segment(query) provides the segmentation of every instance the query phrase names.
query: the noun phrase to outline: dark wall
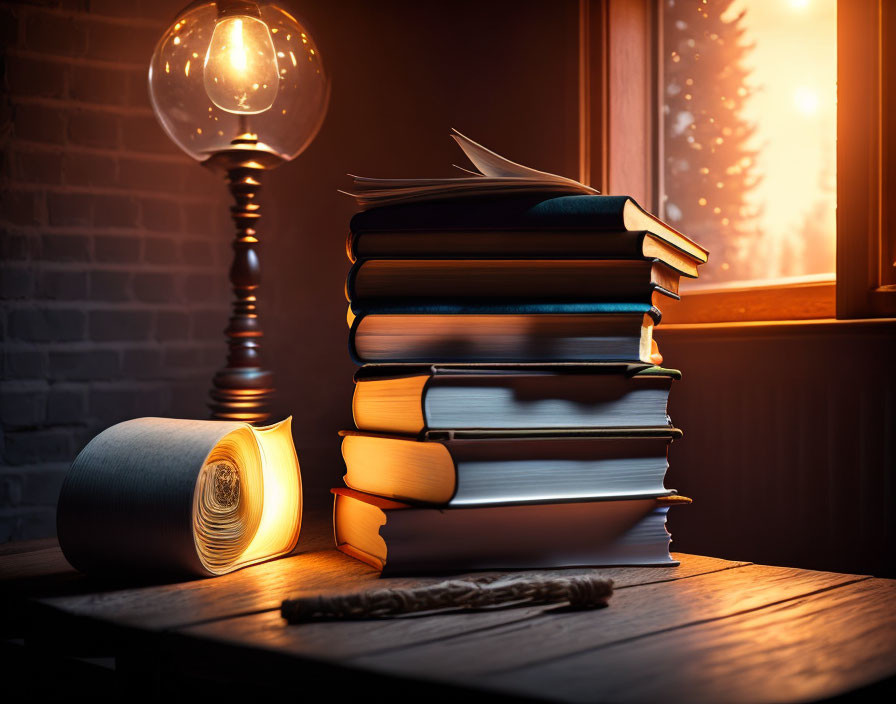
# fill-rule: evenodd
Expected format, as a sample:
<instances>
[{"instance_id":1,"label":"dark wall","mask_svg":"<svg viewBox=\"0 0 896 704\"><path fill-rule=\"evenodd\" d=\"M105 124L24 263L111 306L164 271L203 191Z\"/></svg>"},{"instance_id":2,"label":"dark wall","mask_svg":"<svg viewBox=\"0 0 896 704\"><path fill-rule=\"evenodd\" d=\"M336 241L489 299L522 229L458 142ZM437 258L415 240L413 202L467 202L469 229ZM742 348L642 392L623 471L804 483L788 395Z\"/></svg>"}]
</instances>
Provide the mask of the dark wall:
<instances>
[{"instance_id":1,"label":"dark wall","mask_svg":"<svg viewBox=\"0 0 896 704\"><path fill-rule=\"evenodd\" d=\"M682 369L683 379L673 387L668 410L675 424L683 429L685 438L672 444L667 485L694 499L694 504L670 512L669 524L676 550L765 563L886 576L896 576L896 370L892 363L896 326L892 322L832 322L658 329L656 336L668 364Z\"/></svg>"},{"instance_id":2,"label":"dark wall","mask_svg":"<svg viewBox=\"0 0 896 704\"><path fill-rule=\"evenodd\" d=\"M295 162L270 175L265 199L263 308L268 333L266 344L279 389L277 413L295 415L296 437L309 502L329 500L327 489L341 482L343 470L336 430L353 426L350 407L354 367L348 355L344 277L349 267L344 244L355 201L335 191L351 185L347 173L384 177L453 175L452 163L464 165L465 157L448 135L452 127L512 158L542 169L574 176L577 172L577 4L573 2L476 2L433 3L391 0L386 2L295 3L311 26L333 81L330 112L316 141Z\"/></svg>"},{"instance_id":3,"label":"dark wall","mask_svg":"<svg viewBox=\"0 0 896 704\"><path fill-rule=\"evenodd\" d=\"M2 346L0 541L53 535L56 496L68 465L82 445L98 431L122 419L144 415L204 417L206 392L212 372L224 362L223 328L227 317L230 226L225 184L178 152L156 123L147 100L146 72L153 45L185 0L41 0L0 5L3 76L0 133L3 154L0 187L0 331ZM349 426L353 368L347 353L344 241L354 202L335 191L348 185L347 172L385 176L447 174L463 157L447 135L452 126L525 163L569 175L576 174L576 2L486 2L286 2L310 22L333 85L331 109L319 137L300 158L269 175L263 196L261 305L267 334L265 349L279 389L275 415L293 414L308 506L324 505L342 473L337 430Z\"/></svg>"},{"instance_id":4,"label":"dark wall","mask_svg":"<svg viewBox=\"0 0 896 704\"><path fill-rule=\"evenodd\" d=\"M2 339L0 510L0 541L53 535L55 504L62 477L77 451L97 431L120 420L141 415L202 416L207 376L223 360L220 333L226 319L228 250L227 193L217 179L181 155L156 124L147 99L146 66L157 38L178 8L171 0L144 3L86 0L82 2L5 3L0 9L3 95L0 101L0 142L3 151L0 178L0 335Z\"/></svg>"}]
</instances>

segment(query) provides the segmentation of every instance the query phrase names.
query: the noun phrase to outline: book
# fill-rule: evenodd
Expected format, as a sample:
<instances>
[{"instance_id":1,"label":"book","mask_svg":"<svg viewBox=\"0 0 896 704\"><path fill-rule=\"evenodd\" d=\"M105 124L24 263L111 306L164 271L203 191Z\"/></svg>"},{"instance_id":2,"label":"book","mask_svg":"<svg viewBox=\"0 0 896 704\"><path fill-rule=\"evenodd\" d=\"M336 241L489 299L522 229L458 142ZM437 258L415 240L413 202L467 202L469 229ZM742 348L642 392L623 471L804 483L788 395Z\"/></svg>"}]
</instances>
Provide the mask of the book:
<instances>
[{"instance_id":1,"label":"book","mask_svg":"<svg viewBox=\"0 0 896 704\"><path fill-rule=\"evenodd\" d=\"M393 179L368 178L353 176L354 193L348 193L363 207L400 202L428 201L465 195L528 193L597 193L597 191L572 179L526 167L503 157L453 130L452 137L472 163L476 171L460 168L464 176L451 178Z\"/></svg>"},{"instance_id":2,"label":"book","mask_svg":"<svg viewBox=\"0 0 896 704\"><path fill-rule=\"evenodd\" d=\"M540 301L617 301L654 303L655 293L678 299L680 273L656 260L419 260L378 260L359 261L352 266L346 280L346 296L349 301L370 301L396 299L433 300L447 302L463 300L531 300L534 296Z\"/></svg>"},{"instance_id":3,"label":"book","mask_svg":"<svg viewBox=\"0 0 896 704\"><path fill-rule=\"evenodd\" d=\"M660 316L659 310L647 304L557 304L492 306L452 305L389 307L372 311L350 311L349 351L356 363L538 362L634 362L653 363L652 331Z\"/></svg>"},{"instance_id":4,"label":"book","mask_svg":"<svg viewBox=\"0 0 896 704\"><path fill-rule=\"evenodd\" d=\"M291 431L291 419L259 429L240 422L141 418L114 425L93 438L75 459L63 483L58 503L57 526L60 545L67 560L78 570L89 573L119 574L127 572L205 576L219 575L290 553L298 540L302 511L301 477Z\"/></svg>"},{"instance_id":5,"label":"book","mask_svg":"<svg viewBox=\"0 0 896 704\"><path fill-rule=\"evenodd\" d=\"M522 259L644 259L661 261L684 276L697 278L699 261L649 232L566 230L471 230L425 231L410 230L349 232L346 242L346 254L352 262L364 259L469 259L473 258Z\"/></svg>"},{"instance_id":6,"label":"book","mask_svg":"<svg viewBox=\"0 0 896 704\"><path fill-rule=\"evenodd\" d=\"M641 429L566 433L446 432L430 431L421 439L343 431L342 452L346 467L345 485L355 490L403 501L432 504L445 507L571 501L627 497L653 497L675 493L664 487L668 446L681 431L668 427L655 430Z\"/></svg>"},{"instance_id":7,"label":"book","mask_svg":"<svg viewBox=\"0 0 896 704\"><path fill-rule=\"evenodd\" d=\"M334 530L337 546L341 551L382 571L383 575L481 570L634 565L678 565L669 552L670 537L665 527L666 514L670 505L690 503L689 499L675 495L666 497L618 500L440 509L414 506L348 489L334 489Z\"/></svg>"},{"instance_id":8,"label":"book","mask_svg":"<svg viewBox=\"0 0 896 704\"><path fill-rule=\"evenodd\" d=\"M589 245L591 252L606 247L606 257L625 258L614 251L621 249L628 251L630 256L641 256L637 248L643 248L643 232L677 250L696 265L707 262L708 252L681 233L651 215L629 196L569 195L548 197L530 194L511 196L460 198L431 202L410 203L376 208L356 213L350 221L350 231L356 236L372 233L467 233L502 232L508 233L535 232L534 241L550 241L560 233L575 233L588 236L574 241L597 240ZM470 240L460 239L464 245Z\"/></svg>"},{"instance_id":9,"label":"book","mask_svg":"<svg viewBox=\"0 0 896 704\"><path fill-rule=\"evenodd\" d=\"M354 176L354 197L362 210L351 219L347 250L350 257L475 257L498 253L503 258L523 256L577 256L615 258L658 258L689 276L696 276L696 265L707 262L708 251L646 211L629 196L600 196L596 190L571 179L526 167L506 159L454 130L452 136L478 171L463 170L467 175L457 178L379 179ZM358 240L366 234L364 247Z\"/></svg>"},{"instance_id":10,"label":"book","mask_svg":"<svg viewBox=\"0 0 896 704\"><path fill-rule=\"evenodd\" d=\"M603 368L599 365L498 368L459 368L433 366L411 371L388 367L357 377L352 404L354 423L359 430L414 435L431 430L668 427L667 402L673 379L680 379L679 371L653 366L628 372L618 367Z\"/></svg>"}]
</instances>

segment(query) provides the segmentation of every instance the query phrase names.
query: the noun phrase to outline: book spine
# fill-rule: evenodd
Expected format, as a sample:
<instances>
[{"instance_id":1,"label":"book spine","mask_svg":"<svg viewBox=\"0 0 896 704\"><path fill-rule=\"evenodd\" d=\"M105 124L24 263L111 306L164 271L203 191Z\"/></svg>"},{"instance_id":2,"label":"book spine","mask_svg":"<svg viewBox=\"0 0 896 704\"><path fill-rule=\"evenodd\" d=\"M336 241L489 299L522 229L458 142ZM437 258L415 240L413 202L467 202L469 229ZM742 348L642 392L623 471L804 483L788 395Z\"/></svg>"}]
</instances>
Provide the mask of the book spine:
<instances>
[{"instance_id":1,"label":"book spine","mask_svg":"<svg viewBox=\"0 0 896 704\"><path fill-rule=\"evenodd\" d=\"M360 300L387 305L404 301L425 301L431 304L449 305L458 301L523 302L534 304L549 302L590 302L653 303L655 292L678 300L677 290L679 273L657 260L545 259L519 260L470 259L464 260L424 259L412 260L362 257L352 265L346 277L345 294L349 302ZM613 275L620 265L626 267L628 278L621 280ZM540 290L541 296L531 298L529 291ZM504 284L495 284L495 277Z\"/></svg>"},{"instance_id":2,"label":"book spine","mask_svg":"<svg viewBox=\"0 0 896 704\"><path fill-rule=\"evenodd\" d=\"M351 219L350 228L355 233L379 231L430 230L552 229L576 229L590 231L613 229L624 229L624 209L629 198L625 196L595 196L591 195L551 196L538 194L512 197L475 197L378 207L356 213Z\"/></svg>"},{"instance_id":3,"label":"book spine","mask_svg":"<svg viewBox=\"0 0 896 704\"><path fill-rule=\"evenodd\" d=\"M562 362L578 363L587 362L604 362L618 364L649 364L644 347L645 342L649 343L651 327L641 329L641 348L632 352L607 351L602 344L585 359L576 353L544 356L520 353L516 351L472 355L467 353L458 354L456 350L447 352L427 341L420 342L415 353L378 352L371 358L363 357L357 349L357 336L360 326L369 315L414 318L413 312L409 315L367 311L360 313L353 318L348 340L349 353L353 361L360 367L369 363L384 365L411 365L416 367L425 364L462 365L480 363L497 366L504 364L546 364ZM488 318L489 314L472 313L448 315L461 319L453 322L466 327L474 322L483 323L482 318ZM412 332L408 333L405 326L389 334L392 345L402 340L413 340L413 321L410 321ZM657 323L660 316L658 310L645 305L650 311L639 311L643 315L648 315ZM565 310L560 313L546 314L545 318L560 318L566 315L584 315ZM546 311L536 314L519 315L523 322L533 321ZM430 313L419 316L423 318L432 318L439 314ZM502 313L506 317L517 317L515 313ZM624 317L631 319L633 315L630 310ZM487 335L476 339L492 339ZM614 317L612 312L605 317ZM604 314L593 314L598 317Z\"/></svg>"},{"instance_id":4,"label":"book spine","mask_svg":"<svg viewBox=\"0 0 896 704\"><path fill-rule=\"evenodd\" d=\"M647 233L612 230L593 232L585 230L561 231L550 230L519 232L496 228L488 231L480 230L454 231L450 230L388 231L379 230L350 233L346 251L352 262L363 259L558 259L583 260L618 259L645 259L642 246ZM393 241L396 236L400 244Z\"/></svg>"},{"instance_id":5,"label":"book spine","mask_svg":"<svg viewBox=\"0 0 896 704\"><path fill-rule=\"evenodd\" d=\"M364 316L363 314L359 315L356 314L351 325L348 337L348 351L353 363L359 366L363 366L366 362L358 355L355 343L355 339L358 327L360 324Z\"/></svg>"},{"instance_id":6,"label":"book spine","mask_svg":"<svg viewBox=\"0 0 896 704\"><path fill-rule=\"evenodd\" d=\"M349 229L348 233L347 233L345 245L347 258L348 258L350 262L354 263L357 259L354 247L355 247L355 236L353 232Z\"/></svg>"},{"instance_id":7,"label":"book spine","mask_svg":"<svg viewBox=\"0 0 896 704\"><path fill-rule=\"evenodd\" d=\"M355 281L362 264L363 266L363 261L358 261L356 260L351 267L346 277L345 286L345 292L346 300L350 303L356 298L355 287Z\"/></svg>"}]
</instances>

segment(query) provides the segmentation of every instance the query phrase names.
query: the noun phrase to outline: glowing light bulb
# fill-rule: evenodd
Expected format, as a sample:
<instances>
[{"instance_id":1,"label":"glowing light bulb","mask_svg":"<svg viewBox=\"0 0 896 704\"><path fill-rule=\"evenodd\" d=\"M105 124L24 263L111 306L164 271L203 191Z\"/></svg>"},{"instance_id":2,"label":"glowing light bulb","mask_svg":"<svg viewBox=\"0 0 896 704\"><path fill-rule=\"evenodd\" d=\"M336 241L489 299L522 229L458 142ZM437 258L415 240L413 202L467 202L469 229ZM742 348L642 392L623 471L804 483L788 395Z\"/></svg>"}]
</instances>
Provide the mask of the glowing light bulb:
<instances>
[{"instance_id":1,"label":"glowing light bulb","mask_svg":"<svg viewBox=\"0 0 896 704\"><path fill-rule=\"evenodd\" d=\"M312 142L322 123L329 99L329 83L320 51L302 23L270 0L194 0L159 38L149 68L149 93L153 109L166 133L191 157L203 163L216 153L234 148L234 140L251 133L265 149L286 160L294 158ZM303 33L309 44L300 41Z\"/></svg>"},{"instance_id":2,"label":"glowing light bulb","mask_svg":"<svg viewBox=\"0 0 896 704\"><path fill-rule=\"evenodd\" d=\"M216 23L204 63L204 86L210 100L222 110L238 114L257 114L268 110L273 104L277 94L279 79L279 69L275 50L270 31L266 23L257 18L241 15L221 17Z\"/></svg>"}]
</instances>

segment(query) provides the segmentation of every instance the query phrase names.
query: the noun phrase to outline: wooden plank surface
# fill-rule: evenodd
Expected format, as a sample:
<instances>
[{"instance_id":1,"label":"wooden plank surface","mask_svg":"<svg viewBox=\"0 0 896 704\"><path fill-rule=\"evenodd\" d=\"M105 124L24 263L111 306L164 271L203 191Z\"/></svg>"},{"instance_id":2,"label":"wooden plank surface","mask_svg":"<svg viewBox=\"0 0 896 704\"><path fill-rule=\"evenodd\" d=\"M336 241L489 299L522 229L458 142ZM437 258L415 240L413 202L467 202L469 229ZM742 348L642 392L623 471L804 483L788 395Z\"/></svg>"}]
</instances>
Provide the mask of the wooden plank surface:
<instances>
[{"instance_id":1,"label":"wooden plank surface","mask_svg":"<svg viewBox=\"0 0 896 704\"><path fill-rule=\"evenodd\" d=\"M117 582L90 578L78 572L68 564L55 538L44 540L13 542L4 546L0 558L0 634L21 637L25 621L26 602L32 602L41 598L72 597L77 604L84 600L97 600L105 604L126 601L129 594L138 593L141 599L155 588L151 585L135 586L134 580ZM307 512L296 552L315 552L332 547L332 532L330 515L322 512ZM79 622L74 626L79 629L91 625ZM193 580L198 586L209 580ZM101 599L102 594L108 594L108 602ZM209 581L202 593L208 594Z\"/></svg>"},{"instance_id":2,"label":"wooden plank surface","mask_svg":"<svg viewBox=\"0 0 896 704\"><path fill-rule=\"evenodd\" d=\"M123 626L159 631L268 611L278 611L283 599L301 594L352 591L396 585L424 584L440 581L444 577L410 578L381 578L374 569L335 550L329 549L309 552L258 565L213 579L198 579L186 582L123 589L97 594L76 595L38 600L41 605L68 615L108 622ZM621 585L648 581L671 580L707 571L725 569L740 563L698 556L685 556L682 566L651 568L617 568L603 571Z\"/></svg>"},{"instance_id":3,"label":"wooden plank surface","mask_svg":"<svg viewBox=\"0 0 896 704\"><path fill-rule=\"evenodd\" d=\"M16 554L36 552L40 550L58 547L58 541L54 538L41 539L24 541L16 541L0 544L0 557ZM5 563L0 562L0 570L5 569Z\"/></svg>"},{"instance_id":4,"label":"wooden plank surface","mask_svg":"<svg viewBox=\"0 0 896 704\"><path fill-rule=\"evenodd\" d=\"M784 701L810 701L832 697L896 674L896 581L869 579L748 611L732 617L699 622L683 628L673 628L606 647L599 647L563 659L494 674L480 679L483 686L570 701L759 702Z\"/></svg>"},{"instance_id":5,"label":"wooden plank surface","mask_svg":"<svg viewBox=\"0 0 896 704\"><path fill-rule=\"evenodd\" d=\"M233 676L288 681L299 666L307 675L328 666L328 677L341 674L364 687L365 678L414 686L419 695L432 685L567 701L800 701L834 695L896 675L896 582L859 576L755 565L680 554L681 566L670 568L615 568L599 570L616 582L616 592L605 610L574 612L558 607L529 607L383 620L286 625L278 613L283 598L311 593L349 591L439 581L442 577L381 579L374 570L329 548L329 532L313 529L304 535L304 552L218 578L157 585L127 586L93 582L71 570L53 544L38 544L0 554L0 588L5 595L36 586L57 595L36 600L37 647L47 647L46 641L103 643L124 663L136 652L139 677L189 677L226 668Z\"/></svg>"},{"instance_id":6,"label":"wooden plank surface","mask_svg":"<svg viewBox=\"0 0 896 704\"><path fill-rule=\"evenodd\" d=\"M100 586L90 583L88 579L74 570L64 558L55 540L47 541L32 541L11 544L0 557L0 636L21 636L24 626L24 607L27 599L40 596L80 594L98 590Z\"/></svg>"},{"instance_id":7,"label":"wooden plank surface","mask_svg":"<svg viewBox=\"0 0 896 704\"><path fill-rule=\"evenodd\" d=\"M57 544L53 541L45 545L43 540L39 542L30 550L20 550L12 551L0 557L0 589L9 590L16 588L18 584L50 578L58 579L62 578L69 579L79 575L65 559Z\"/></svg>"},{"instance_id":8,"label":"wooden plank surface","mask_svg":"<svg viewBox=\"0 0 896 704\"><path fill-rule=\"evenodd\" d=\"M344 622L288 626L273 612L200 625L176 631L189 636L180 652L195 652L204 643L230 643L244 651L262 649L306 661L329 662L411 682L433 682L562 701L802 701L834 695L896 675L896 620L891 612L896 583L867 577L744 564L669 581L620 585L608 609L575 613L545 606L490 613L446 615L363 622Z\"/></svg>"},{"instance_id":9,"label":"wooden plank surface","mask_svg":"<svg viewBox=\"0 0 896 704\"><path fill-rule=\"evenodd\" d=\"M581 652L700 622L729 618L736 614L867 578L850 575L752 565L693 577L672 583L646 584L620 590L614 595L608 608L599 611L567 612L545 609L527 620L403 650L395 649L354 658L354 664L375 670L429 677L476 678L505 670L530 668L543 662L571 657Z\"/></svg>"},{"instance_id":10,"label":"wooden plank surface","mask_svg":"<svg viewBox=\"0 0 896 704\"><path fill-rule=\"evenodd\" d=\"M537 606L472 613L462 613L380 620L316 623L293 626L287 624L276 610L240 618L219 620L195 626L177 628L178 632L199 639L210 639L246 646L274 649L284 653L335 659L345 659L386 650L421 646L461 635L481 632L490 634L495 627L527 622L546 614L546 606ZM597 571L613 580L617 591L637 586L685 580L709 573L731 570L748 564L698 556L680 555L681 565L674 567L640 568L605 568ZM379 588L396 584L400 579L377 579L367 587ZM585 570L564 570L565 574L581 572ZM611 608L617 595L610 600Z\"/></svg>"}]
</instances>

